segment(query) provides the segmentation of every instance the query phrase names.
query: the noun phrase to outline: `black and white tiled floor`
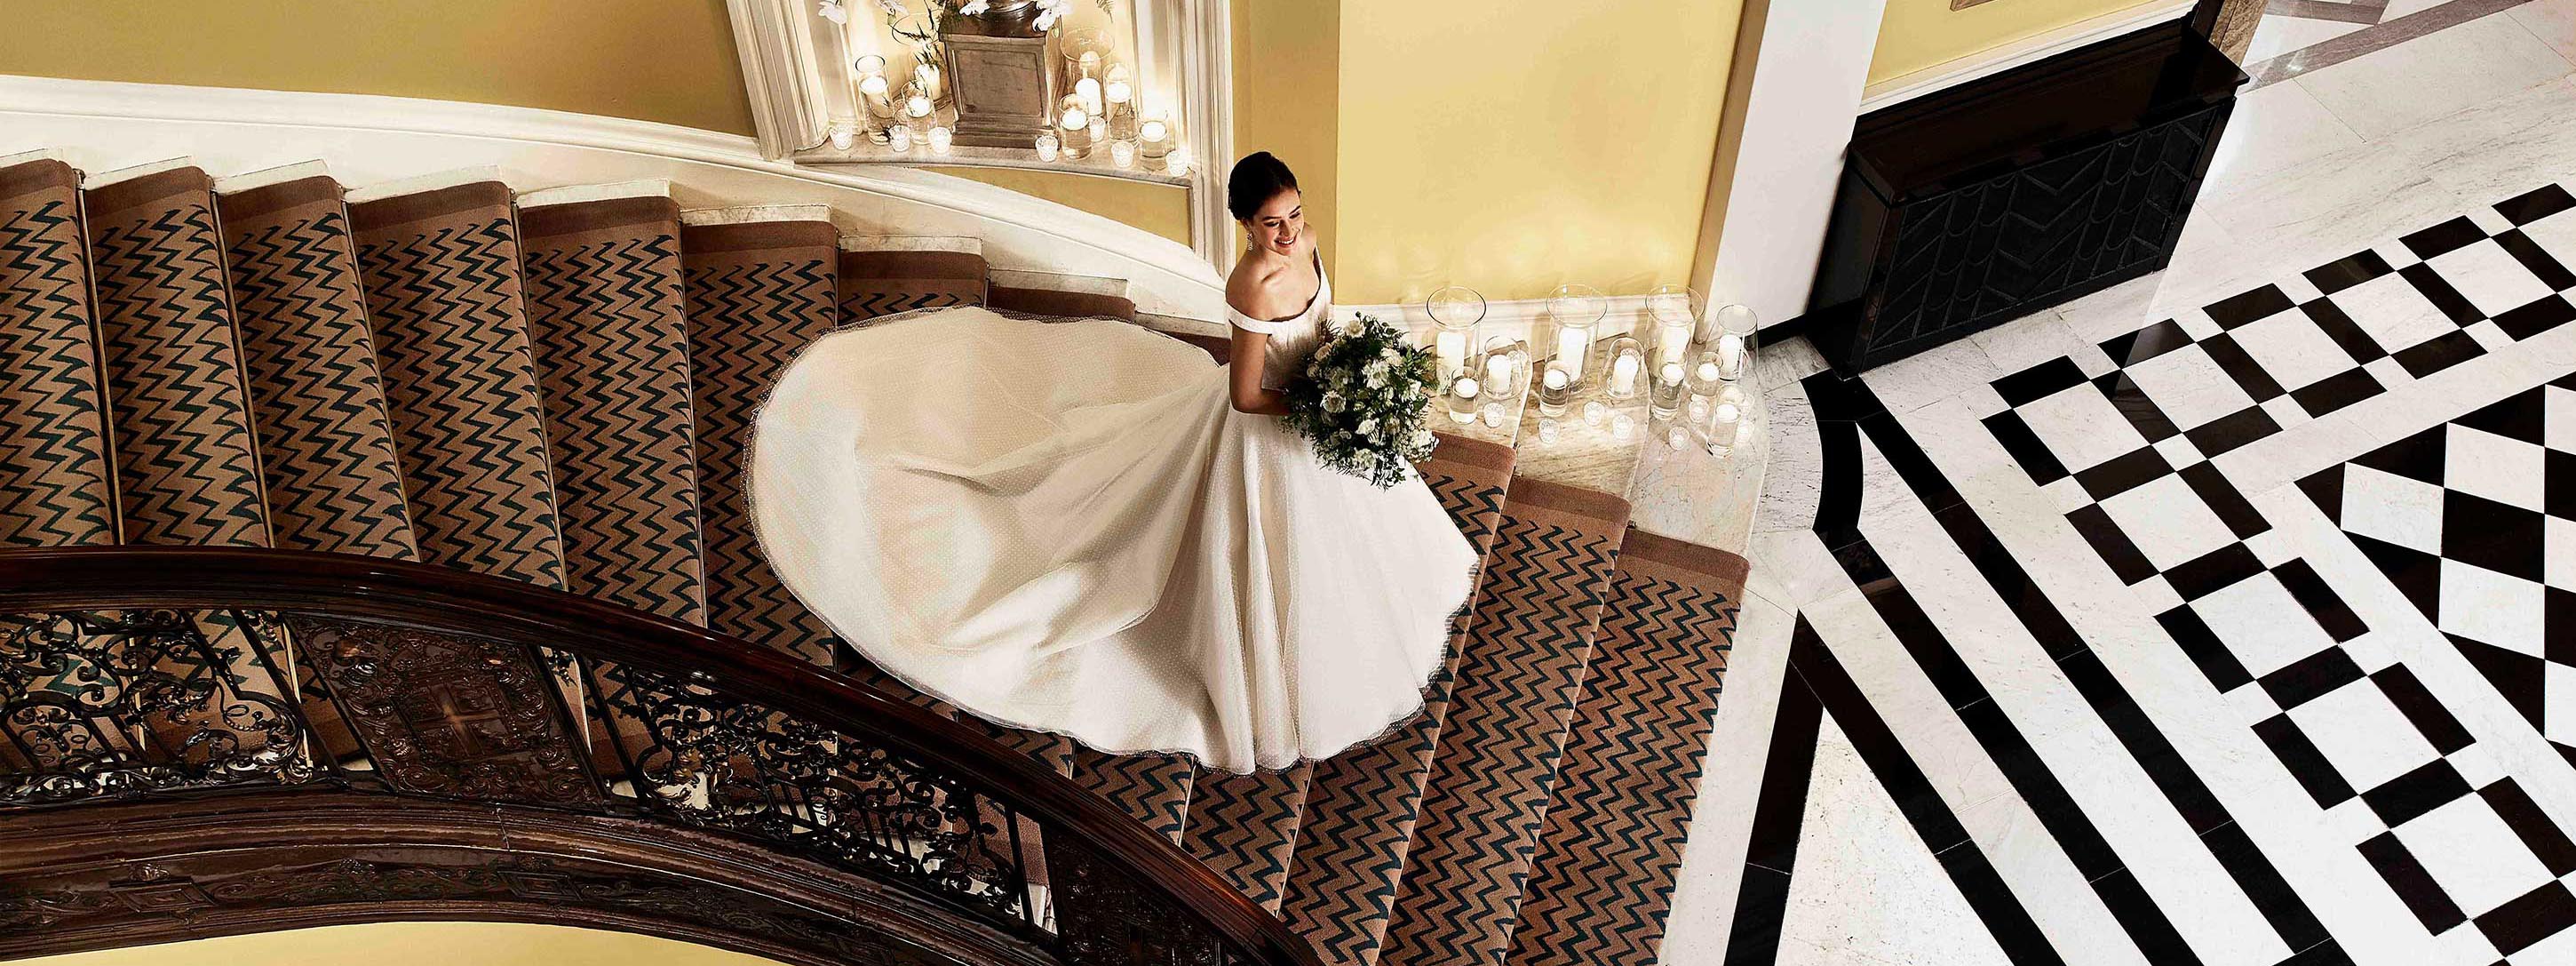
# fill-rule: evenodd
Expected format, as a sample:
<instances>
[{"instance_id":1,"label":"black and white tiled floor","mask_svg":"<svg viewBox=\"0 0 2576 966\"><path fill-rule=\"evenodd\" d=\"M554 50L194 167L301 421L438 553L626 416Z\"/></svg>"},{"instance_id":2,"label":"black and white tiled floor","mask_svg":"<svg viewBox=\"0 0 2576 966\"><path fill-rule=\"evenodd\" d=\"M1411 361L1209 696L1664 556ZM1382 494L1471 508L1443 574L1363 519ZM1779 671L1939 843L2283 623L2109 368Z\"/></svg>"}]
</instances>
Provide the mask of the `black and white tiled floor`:
<instances>
[{"instance_id":1,"label":"black and white tiled floor","mask_svg":"<svg viewBox=\"0 0 2576 966\"><path fill-rule=\"evenodd\" d=\"M2287 198L2262 212L2195 213L2195 229L2219 236L2303 205L2318 213L2271 245L2243 237L2204 240L2235 258L2218 272L2143 280L1844 382L1793 342L1762 360L1779 430L1752 554L1756 565L1696 821L1738 811L1738 831L1694 835L1664 956L1666 963L2489 964L2576 966L2576 85L2563 80L2491 112L2523 126L2453 183L2418 174L2384 209L2363 211L2375 188L2320 171L2341 207L2289 195L2285 176L2218 201Z\"/></svg>"}]
</instances>

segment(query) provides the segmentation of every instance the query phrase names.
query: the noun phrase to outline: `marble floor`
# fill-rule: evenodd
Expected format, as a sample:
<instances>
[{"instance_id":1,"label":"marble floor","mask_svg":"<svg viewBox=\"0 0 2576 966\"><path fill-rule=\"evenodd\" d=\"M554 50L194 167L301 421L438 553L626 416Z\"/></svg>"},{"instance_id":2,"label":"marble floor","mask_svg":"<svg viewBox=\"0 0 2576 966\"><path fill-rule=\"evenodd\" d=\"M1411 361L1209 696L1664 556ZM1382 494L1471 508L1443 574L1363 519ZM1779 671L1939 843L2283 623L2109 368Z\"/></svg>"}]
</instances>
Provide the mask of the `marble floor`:
<instances>
[{"instance_id":1,"label":"marble floor","mask_svg":"<svg viewBox=\"0 0 2576 966\"><path fill-rule=\"evenodd\" d=\"M2565 0L2277 0L2257 37L2257 71L2169 270L1843 381L1797 341L1766 347L1770 464L1748 526L1754 566L1662 959L1673 964L2576 964L2576 297L2576 6Z\"/></svg>"}]
</instances>

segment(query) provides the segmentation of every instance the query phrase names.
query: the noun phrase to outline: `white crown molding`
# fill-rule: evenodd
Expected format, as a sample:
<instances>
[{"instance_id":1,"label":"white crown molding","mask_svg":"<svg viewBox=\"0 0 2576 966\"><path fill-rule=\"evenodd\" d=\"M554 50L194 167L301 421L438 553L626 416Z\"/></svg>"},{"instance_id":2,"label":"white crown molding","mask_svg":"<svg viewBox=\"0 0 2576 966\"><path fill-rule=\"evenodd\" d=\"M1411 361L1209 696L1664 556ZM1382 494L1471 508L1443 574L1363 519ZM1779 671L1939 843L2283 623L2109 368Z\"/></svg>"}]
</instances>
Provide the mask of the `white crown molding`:
<instances>
[{"instance_id":1,"label":"white crown molding","mask_svg":"<svg viewBox=\"0 0 2576 966\"><path fill-rule=\"evenodd\" d=\"M490 161L436 159L497 157L514 185L532 188L667 176L678 190L709 181L766 186L746 197L737 189L723 203L832 201L836 213L872 198L902 204L858 213L842 230L859 234L961 234L953 229L902 224L903 204L946 210L998 231L977 230L999 266L1131 277L1141 305L1159 313L1206 319L1222 319L1222 279L1192 248L1138 228L1011 190L916 168L893 166L817 169L762 158L753 138L664 124L532 108L370 95L270 91L0 75L0 152L57 147L73 158L217 153L219 147L249 168L318 157L338 171L382 171L394 178ZM552 183L530 184L514 165L527 156L557 163L577 156L579 174Z\"/></svg>"},{"instance_id":2,"label":"white crown molding","mask_svg":"<svg viewBox=\"0 0 2576 966\"><path fill-rule=\"evenodd\" d=\"M1972 55L1867 85L1858 109L1866 113L2156 24L2187 16L2195 4L2192 0L2149 0L2138 5L2114 11Z\"/></svg>"}]
</instances>

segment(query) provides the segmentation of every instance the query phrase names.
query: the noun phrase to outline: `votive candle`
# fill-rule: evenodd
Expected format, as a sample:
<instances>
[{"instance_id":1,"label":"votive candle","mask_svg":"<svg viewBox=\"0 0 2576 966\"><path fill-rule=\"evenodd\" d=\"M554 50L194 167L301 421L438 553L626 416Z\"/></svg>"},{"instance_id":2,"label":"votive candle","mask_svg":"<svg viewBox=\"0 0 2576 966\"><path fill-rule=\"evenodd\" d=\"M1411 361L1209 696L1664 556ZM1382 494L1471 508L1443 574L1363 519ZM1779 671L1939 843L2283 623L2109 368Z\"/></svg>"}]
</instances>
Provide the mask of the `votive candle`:
<instances>
[{"instance_id":1,"label":"votive candle","mask_svg":"<svg viewBox=\"0 0 2576 966\"><path fill-rule=\"evenodd\" d=\"M915 95L907 100L905 110L908 125L912 128L913 137L917 140L925 139L933 125L932 118L934 108L931 99L925 96Z\"/></svg>"},{"instance_id":2,"label":"votive candle","mask_svg":"<svg viewBox=\"0 0 2576 966\"><path fill-rule=\"evenodd\" d=\"M1057 159L1060 147L1060 141L1053 132L1038 134L1034 141L1034 148L1038 158L1044 162L1052 162Z\"/></svg>"},{"instance_id":3,"label":"votive candle","mask_svg":"<svg viewBox=\"0 0 2576 966\"><path fill-rule=\"evenodd\" d=\"M1167 122L1159 119L1151 119L1143 122L1140 128L1140 154L1147 170L1165 170L1167 157L1172 146Z\"/></svg>"},{"instance_id":4,"label":"votive candle","mask_svg":"<svg viewBox=\"0 0 2576 966\"><path fill-rule=\"evenodd\" d=\"M1453 421L1462 425L1474 422L1477 418L1478 398L1481 388L1474 377L1461 375L1452 383L1448 409Z\"/></svg>"},{"instance_id":5,"label":"votive candle","mask_svg":"<svg viewBox=\"0 0 2576 966\"><path fill-rule=\"evenodd\" d=\"M930 148L934 153L944 155L950 153L953 143L953 133L951 129L945 126L934 126L929 133L928 143Z\"/></svg>"},{"instance_id":6,"label":"votive candle","mask_svg":"<svg viewBox=\"0 0 2576 966\"><path fill-rule=\"evenodd\" d=\"M1121 140L1111 142L1110 150L1113 163L1118 169L1128 169L1134 166L1136 159L1136 150L1133 142Z\"/></svg>"},{"instance_id":7,"label":"votive candle","mask_svg":"<svg viewBox=\"0 0 2576 966\"><path fill-rule=\"evenodd\" d=\"M895 153L906 153L910 150L913 140L911 131L908 127L896 126L888 130L889 139L888 144L889 149Z\"/></svg>"},{"instance_id":8,"label":"votive candle","mask_svg":"<svg viewBox=\"0 0 2576 966\"><path fill-rule=\"evenodd\" d=\"M1059 126L1062 155L1070 159L1079 160L1087 157L1092 146L1092 137L1089 116L1079 108L1065 111Z\"/></svg>"}]
</instances>

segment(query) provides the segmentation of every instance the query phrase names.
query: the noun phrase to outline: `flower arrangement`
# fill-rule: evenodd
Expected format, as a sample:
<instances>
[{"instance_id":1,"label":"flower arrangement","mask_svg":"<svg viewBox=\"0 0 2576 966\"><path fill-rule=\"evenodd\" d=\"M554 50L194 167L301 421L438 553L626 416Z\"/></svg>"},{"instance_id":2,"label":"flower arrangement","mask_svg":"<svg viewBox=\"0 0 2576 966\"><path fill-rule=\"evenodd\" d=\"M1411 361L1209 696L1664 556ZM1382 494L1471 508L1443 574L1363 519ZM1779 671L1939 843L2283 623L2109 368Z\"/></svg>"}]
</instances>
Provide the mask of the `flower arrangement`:
<instances>
[{"instance_id":1,"label":"flower arrangement","mask_svg":"<svg viewBox=\"0 0 2576 966\"><path fill-rule=\"evenodd\" d=\"M1362 478L1382 490L1410 477L1412 464L1428 458L1437 443L1427 423L1436 381L1436 361L1432 351L1407 344L1403 330L1364 313L1353 324L1318 347L1299 376L1290 380L1285 393L1290 411L1282 423L1309 439L1319 460L1329 468Z\"/></svg>"}]
</instances>

